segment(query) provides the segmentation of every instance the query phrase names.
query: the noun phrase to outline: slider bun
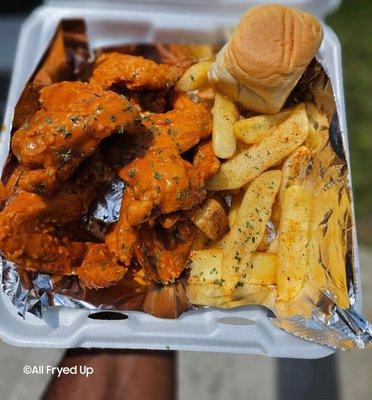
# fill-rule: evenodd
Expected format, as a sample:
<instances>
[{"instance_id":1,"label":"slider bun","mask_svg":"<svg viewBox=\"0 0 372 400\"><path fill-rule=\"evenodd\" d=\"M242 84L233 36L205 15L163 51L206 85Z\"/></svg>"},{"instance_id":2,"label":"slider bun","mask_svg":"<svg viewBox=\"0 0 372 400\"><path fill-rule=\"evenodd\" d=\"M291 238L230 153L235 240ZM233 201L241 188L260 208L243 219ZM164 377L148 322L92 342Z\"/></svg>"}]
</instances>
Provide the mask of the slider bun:
<instances>
[{"instance_id":1,"label":"slider bun","mask_svg":"<svg viewBox=\"0 0 372 400\"><path fill-rule=\"evenodd\" d=\"M280 110L294 87L319 48L323 37L322 27L317 19L310 14L298 10L277 5L256 6L245 13L229 41L219 53L209 73L209 79L214 88L222 93L239 102L247 109L260 113L274 114Z\"/></svg>"}]
</instances>

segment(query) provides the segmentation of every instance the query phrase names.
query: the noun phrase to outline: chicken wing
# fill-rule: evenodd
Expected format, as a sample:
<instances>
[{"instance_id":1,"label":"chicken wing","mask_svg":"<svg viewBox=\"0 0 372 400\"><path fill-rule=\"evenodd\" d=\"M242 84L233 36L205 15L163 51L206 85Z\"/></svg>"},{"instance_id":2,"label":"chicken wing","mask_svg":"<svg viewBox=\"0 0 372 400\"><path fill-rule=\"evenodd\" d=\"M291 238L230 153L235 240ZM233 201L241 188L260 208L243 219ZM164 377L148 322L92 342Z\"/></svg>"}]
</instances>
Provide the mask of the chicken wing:
<instances>
[{"instance_id":1,"label":"chicken wing","mask_svg":"<svg viewBox=\"0 0 372 400\"><path fill-rule=\"evenodd\" d=\"M58 182L67 180L82 161L93 153L102 140L116 132L129 131L135 127L139 117L137 112L126 99L111 91L103 91L81 82L61 82L42 89L40 96L41 108L28 123L14 133L12 140L12 150L20 163L33 169L28 173L24 174L20 180L20 186L25 190L38 193L43 192L47 193L58 187Z\"/></svg>"},{"instance_id":2,"label":"chicken wing","mask_svg":"<svg viewBox=\"0 0 372 400\"><path fill-rule=\"evenodd\" d=\"M155 89L168 88L174 85L182 73L182 69L164 64L158 64L154 61L137 56L113 52L103 54L97 58L90 81L103 89L107 89L115 85L123 86L129 89L136 90L145 88L150 89Z\"/></svg>"}]
</instances>

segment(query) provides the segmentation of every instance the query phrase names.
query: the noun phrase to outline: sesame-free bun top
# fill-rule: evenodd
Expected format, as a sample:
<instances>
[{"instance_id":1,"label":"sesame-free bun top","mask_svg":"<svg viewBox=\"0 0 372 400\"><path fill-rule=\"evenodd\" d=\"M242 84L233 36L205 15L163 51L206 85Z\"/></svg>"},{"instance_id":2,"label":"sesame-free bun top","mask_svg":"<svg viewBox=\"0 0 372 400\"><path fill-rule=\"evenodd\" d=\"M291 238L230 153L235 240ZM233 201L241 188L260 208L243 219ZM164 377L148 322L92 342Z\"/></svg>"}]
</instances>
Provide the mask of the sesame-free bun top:
<instances>
[{"instance_id":1,"label":"sesame-free bun top","mask_svg":"<svg viewBox=\"0 0 372 400\"><path fill-rule=\"evenodd\" d=\"M217 90L239 102L246 108L255 112L273 114L281 109L290 93L316 53L321 43L323 36L322 28L318 20L310 14L291 8L275 5L256 6L248 11L242 17L231 38L218 55L210 71L209 76L211 83Z\"/></svg>"}]
</instances>

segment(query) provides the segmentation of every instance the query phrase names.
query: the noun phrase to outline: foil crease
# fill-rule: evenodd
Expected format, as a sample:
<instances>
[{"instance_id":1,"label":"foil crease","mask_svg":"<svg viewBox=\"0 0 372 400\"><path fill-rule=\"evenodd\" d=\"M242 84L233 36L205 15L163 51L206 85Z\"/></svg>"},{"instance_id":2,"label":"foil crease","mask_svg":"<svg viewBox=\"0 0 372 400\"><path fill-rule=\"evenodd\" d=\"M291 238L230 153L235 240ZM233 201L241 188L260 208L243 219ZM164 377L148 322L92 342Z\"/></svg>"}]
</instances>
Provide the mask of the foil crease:
<instances>
[{"instance_id":1,"label":"foil crease","mask_svg":"<svg viewBox=\"0 0 372 400\"><path fill-rule=\"evenodd\" d=\"M323 291L317 294L317 301L314 301L314 291L310 294L303 291L299 307L307 307L311 313L306 317L291 316L274 312L275 288L256 285L239 289L235 298L225 298L220 288L206 287L198 292L199 300L197 306L187 304L185 282L181 280L174 285L163 286L138 284L134 271L132 280L121 282L115 287L93 292L81 287L76 277L57 277L40 273L30 273L18 270L15 264L2 258L0 262L1 286L3 293L9 297L19 315L24 318L27 312L43 319L49 307L62 307L92 310L106 309L131 310L143 310L156 316L157 303L174 296L175 301L169 305L169 318L176 318L181 312L191 308L203 308L207 306L226 308L256 304L263 305L273 312L268 312L268 317L273 325L304 339L335 348L351 349L371 347L372 339L372 326L358 311L355 302L357 293L355 283L358 274L354 251L356 244L351 236L349 243L350 262L346 262L349 305L346 309L339 307L331 292ZM332 122L330 128L330 142L334 151L341 160L345 160L345 143L339 126L332 87L329 79L322 66L314 60L310 65L289 99L287 106L302 101L311 101L324 111ZM81 42L81 35L77 35L78 42L71 33L86 33L81 21L64 22L58 28L54 41L59 43L60 54L65 76L56 76L52 70L58 63L49 66L50 83L65 79L68 71L73 78L84 78L88 57L86 38ZM84 216L83 221L87 229L98 241L102 240L109 225L117 221L121 200L125 185L119 178L114 178L105 187L88 215ZM16 110L16 119L21 121L24 116L23 109L23 102L30 97L27 91L39 89L40 82L34 82L38 72L49 65L47 57L56 45L52 42L45 56L27 85ZM156 53L159 45L146 45L146 54ZM141 55L144 48L140 46L131 46ZM351 218L352 229L355 229L355 220ZM68 65L68 60L76 60L72 65Z\"/></svg>"}]
</instances>

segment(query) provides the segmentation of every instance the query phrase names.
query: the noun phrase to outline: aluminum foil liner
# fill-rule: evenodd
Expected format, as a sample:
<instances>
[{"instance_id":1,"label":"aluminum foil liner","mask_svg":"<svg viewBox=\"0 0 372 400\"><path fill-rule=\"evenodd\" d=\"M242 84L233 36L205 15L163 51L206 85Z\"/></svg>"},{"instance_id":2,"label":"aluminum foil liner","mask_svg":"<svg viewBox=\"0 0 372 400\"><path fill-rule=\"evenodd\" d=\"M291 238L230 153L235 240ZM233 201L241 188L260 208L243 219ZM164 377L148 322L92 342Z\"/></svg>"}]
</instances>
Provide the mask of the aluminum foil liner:
<instances>
[{"instance_id":1,"label":"aluminum foil liner","mask_svg":"<svg viewBox=\"0 0 372 400\"><path fill-rule=\"evenodd\" d=\"M347 242L346 275L348 292L347 305L340 306L340 300L336 299L332 290L323 290L315 293L312 287L305 287L298 301L291 310L283 312L275 307L275 288L252 285L237 290L233 298L225 298L218 286L205 286L203 290L193 294L191 286L187 287L183 279L173 285L162 286L155 283L149 285L134 270L114 287L100 290L91 290L81 287L75 276L63 277L38 273L29 273L18 269L12 262L2 259L0 264L1 270L1 287L4 293L9 296L19 315L25 317L27 311L42 319L45 310L52 306L93 310L99 309L142 310L157 316L175 318L189 309L210 306L225 308L232 308L237 306L258 304L268 307L268 317L274 325L304 339L332 347L345 349L370 347L372 342L372 327L356 309L355 300L357 295L355 281L358 275L355 251L355 222L351 211L348 229L353 235L349 234ZM71 77L74 79L83 78L88 64L88 55L84 24L80 21L63 21L43 59L27 84L16 109L14 129L23 122L25 115L35 112L27 101L35 101L35 93L44 85ZM331 83L321 65L314 60L308 68L288 101L288 105L301 101L311 101L326 113L331 122L330 133L330 145L345 168L341 171L345 180L345 190L349 190L347 162L345 160L345 146L339 125ZM121 199L126 185L118 178L114 178L103 189L88 215L82 218L88 232L97 240L102 240L108 226L117 221ZM159 45L124 46L119 50L124 51L129 49L141 55L155 54L159 61L164 54L169 55L170 48L163 46L159 54ZM193 299L193 304L188 304L187 295ZM53 73L53 69L61 72L58 74ZM5 166L3 178L7 170Z\"/></svg>"}]
</instances>

